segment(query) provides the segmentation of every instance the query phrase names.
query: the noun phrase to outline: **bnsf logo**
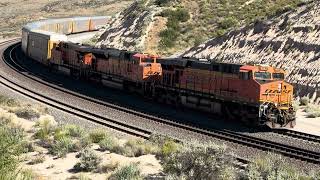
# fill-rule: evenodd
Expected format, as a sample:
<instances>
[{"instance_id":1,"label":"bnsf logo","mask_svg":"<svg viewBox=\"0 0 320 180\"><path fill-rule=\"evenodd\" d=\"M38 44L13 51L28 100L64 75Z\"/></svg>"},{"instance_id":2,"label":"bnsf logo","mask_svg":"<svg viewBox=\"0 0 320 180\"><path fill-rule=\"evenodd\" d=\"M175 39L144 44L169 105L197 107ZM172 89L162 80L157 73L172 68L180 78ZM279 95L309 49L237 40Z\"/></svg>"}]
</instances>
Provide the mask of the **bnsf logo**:
<instances>
[{"instance_id":1,"label":"bnsf logo","mask_svg":"<svg viewBox=\"0 0 320 180\"><path fill-rule=\"evenodd\" d=\"M265 92L266 94L275 93L290 93L291 91L292 90L283 89L282 91L276 90L267 89Z\"/></svg>"}]
</instances>

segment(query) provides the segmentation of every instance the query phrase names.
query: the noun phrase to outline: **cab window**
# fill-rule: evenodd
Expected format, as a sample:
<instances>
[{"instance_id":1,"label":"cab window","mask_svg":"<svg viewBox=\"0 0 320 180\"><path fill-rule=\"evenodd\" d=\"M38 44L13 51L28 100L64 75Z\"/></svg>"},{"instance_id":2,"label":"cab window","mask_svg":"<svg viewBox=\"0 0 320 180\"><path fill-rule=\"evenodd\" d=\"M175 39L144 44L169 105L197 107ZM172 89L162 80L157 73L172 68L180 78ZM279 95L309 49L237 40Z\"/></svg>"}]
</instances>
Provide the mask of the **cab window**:
<instances>
[{"instance_id":1,"label":"cab window","mask_svg":"<svg viewBox=\"0 0 320 180\"><path fill-rule=\"evenodd\" d=\"M240 72L240 79L245 80L249 80L250 78L249 72Z\"/></svg>"},{"instance_id":2,"label":"cab window","mask_svg":"<svg viewBox=\"0 0 320 180\"><path fill-rule=\"evenodd\" d=\"M255 72L255 79L261 79L266 80L271 79L271 73L267 72Z\"/></svg>"},{"instance_id":3,"label":"cab window","mask_svg":"<svg viewBox=\"0 0 320 180\"><path fill-rule=\"evenodd\" d=\"M272 77L273 75L273 79L277 79L282 80L284 79L284 74L282 73L273 73Z\"/></svg>"}]
</instances>

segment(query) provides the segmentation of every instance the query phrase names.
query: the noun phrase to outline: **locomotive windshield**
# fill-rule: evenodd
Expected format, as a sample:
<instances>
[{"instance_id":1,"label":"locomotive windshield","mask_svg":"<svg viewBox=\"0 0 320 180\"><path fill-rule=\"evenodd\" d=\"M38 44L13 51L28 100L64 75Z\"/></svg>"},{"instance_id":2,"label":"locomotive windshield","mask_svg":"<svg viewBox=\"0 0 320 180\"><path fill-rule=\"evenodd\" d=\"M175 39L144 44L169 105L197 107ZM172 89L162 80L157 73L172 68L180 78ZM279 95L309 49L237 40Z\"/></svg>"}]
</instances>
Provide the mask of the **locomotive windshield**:
<instances>
[{"instance_id":1,"label":"locomotive windshield","mask_svg":"<svg viewBox=\"0 0 320 180\"><path fill-rule=\"evenodd\" d=\"M270 80L271 78L271 73L267 72L255 72L255 79Z\"/></svg>"},{"instance_id":2,"label":"locomotive windshield","mask_svg":"<svg viewBox=\"0 0 320 180\"><path fill-rule=\"evenodd\" d=\"M273 79L283 80L284 78L284 74L282 73L273 73L272 77L273 75Z\"/></svg>"}]
</instances>

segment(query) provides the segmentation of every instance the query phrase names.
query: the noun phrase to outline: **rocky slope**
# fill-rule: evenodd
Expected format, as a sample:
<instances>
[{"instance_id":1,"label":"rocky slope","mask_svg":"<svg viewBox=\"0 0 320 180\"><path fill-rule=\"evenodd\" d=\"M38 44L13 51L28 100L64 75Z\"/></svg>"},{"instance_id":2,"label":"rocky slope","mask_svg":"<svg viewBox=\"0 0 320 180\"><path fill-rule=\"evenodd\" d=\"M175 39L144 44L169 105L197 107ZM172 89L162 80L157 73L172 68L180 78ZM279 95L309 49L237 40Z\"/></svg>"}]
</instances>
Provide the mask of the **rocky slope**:
<instances>
[{"instance_id":1,"label":"rocky slope","mask_svg":"<svg viewBox=\"0 0 320 180\"><path fill-rule=\"evenodd\" d=\"M145 47L145 41L148 37L148 33L151 31L151 27L154 27L153 24L155 21L155 14L159 13L159 8L152 6L147 5L150 2L140 1L136 1L130 6L115 17L110 25L110 28L105 31L100 38L97 46L104 48L110 48L125 49L131 51L144 51Z\"/></svg>"},{"instance_id":2,"label":"rocky slope","mask_svg":"<svg viewBox=\"0 0 320 180\"><path fill-rule=\"evenodd\" d=\"M286 12L278 16L265 21L261 21L249 26L231 32L221 37L212 39L200 45L190 49L181 56L213 59L215 61L219 61L233 63L244 63L253 62L259 64L268 64L286 69L288 74L287 80L297 86L297 92L300 96L307 95L311 96L319 102L320 68L320 2L316 1L290 11Z\"/></svg>"},{"instance_id":3,"label":"rocky slope","mask_svg":"<svg viewBox=\"0 0 320 180\"><path fill-rule=\"evenodd\" d=\"M186 48L192 47L212 38L220 36L236 28L253 22L258 19L264 19L265 17L274 15L286 9L294 9L300 3L307 0L278 0L276 1L264 0L175 0L138 0L117 16L109 29L101 37L98 46L105 47L113 47L123 49L143 51L149 53L155 53L167 56L175 54L178 52L184 52Z\"/></svg>"}]
</instances>

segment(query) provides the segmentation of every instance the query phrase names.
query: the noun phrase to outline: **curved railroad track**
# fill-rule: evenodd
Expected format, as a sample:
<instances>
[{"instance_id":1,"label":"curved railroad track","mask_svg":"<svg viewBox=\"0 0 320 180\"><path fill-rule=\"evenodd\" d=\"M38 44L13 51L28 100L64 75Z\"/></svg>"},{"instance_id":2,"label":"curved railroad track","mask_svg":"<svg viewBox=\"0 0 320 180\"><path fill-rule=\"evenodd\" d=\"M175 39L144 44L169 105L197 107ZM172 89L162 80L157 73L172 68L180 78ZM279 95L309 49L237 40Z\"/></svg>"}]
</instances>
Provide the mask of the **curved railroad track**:
<instances>
[{"instance_id":1,"label":"curved railroad track","mask_svg":"<svg viewBox=\"0 0 320 180\"><path fill-rule=\"evenodd\" d=\"M32 99L36 100L44 104L55 108L65 112L76 116L111 128L131 135L147 139L151 136L152 132L136 127L117 121L113 119L97 115L93 113L70 105L56 100L50 97L46 96L22 86L12 81L8 78L0 74L0 83L9 88ZM10 64L10 62L18 65L14 61L12 56L12 52L13 48L9 51L5 51L2 57L3 61L10 67L18 72L20 71L17 69ZM9 40L1 43L0 45L17 42L20 39L16 39L12 40ZM20 66L20 70L24 70ZM14 46L17 47L17 45Z\"/></svg>"},{"instance_id":2,"label":"curved railroad track","mask_svg":"<svg viewBox=\"0 0 320 180\"><path fill-rule=\"evenodd\" d=\"M133 114L137 116L149 119L160 124L164 124L172 126L179 129L193 132L210 137L221 139L230 142L254 148L265 151L269 151L282 154L282 155L315 164L320 164L320 153L307 150L266 140L261 139L227 130L217 130L219 129L210 130L179 123L165 119L153 116L115 105L101 101L75 93L54 85L44 82L38 80L31 76L26 73L22 73L21 71L29 72L16 62L15 61L12 52L18 45L14 46L16 47L11 47L10 51L7 51L7 53L3 59L7 65L17 72L33 80L55 89L59 90L72 95L92 102L98 104L121 111L127 113ZM44 99L48 99L53 102L70 108L83 113L88 113L88 115L95 116L97 117L97 115L82 110L71 105L66 104L42 95L27 88L20 86L17 84L2 76L1 78L26 92L34 94ZM152 133L140 129L136 127L130 127L132 128L140 130L147 134ZM5 82L2 79L1 83Z\"/></svg>"}]
</instances>

